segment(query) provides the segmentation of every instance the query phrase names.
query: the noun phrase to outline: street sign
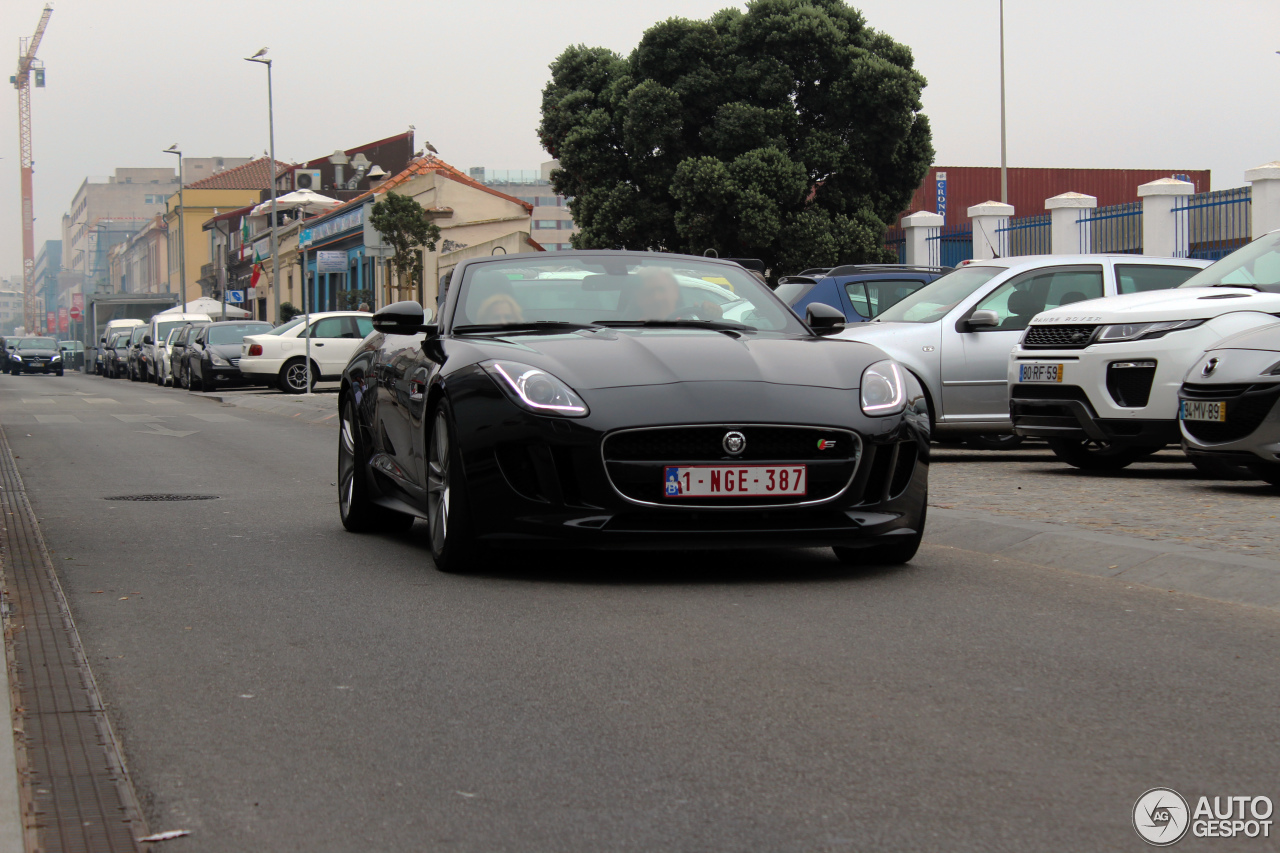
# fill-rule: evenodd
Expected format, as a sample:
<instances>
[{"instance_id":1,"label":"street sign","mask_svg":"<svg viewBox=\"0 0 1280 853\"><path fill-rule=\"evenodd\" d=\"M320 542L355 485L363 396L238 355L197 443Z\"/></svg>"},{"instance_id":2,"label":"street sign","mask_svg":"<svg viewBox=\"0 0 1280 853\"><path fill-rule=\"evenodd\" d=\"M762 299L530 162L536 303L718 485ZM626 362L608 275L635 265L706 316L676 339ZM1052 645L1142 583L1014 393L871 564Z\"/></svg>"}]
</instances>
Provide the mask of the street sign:
<instances>
[{"instance_id":1,"label":"street sign","mask_svg":"<svg viewBox=\"0 0 1280 853\"><path fill-rule=\"evenodd\" d=\"M317 273L344 273L348 271L347 253L343 251L320 251L315 253L317 261Z\"/></svg>"},{"instance_id":2,"label":"street sign","mask_svg":"<svg viewBox=\"0 0 1280 853\"><path fill-rule=\"evenodd\" d=\"M299 238L299 246L304 247L308 245L312 242L312 233L311 229L302 229Z\"/></svg>"},{"instance_id":3,"label":"street sign","mask_svg":"<svg viewBox=\"0 0 1280 853\"><path fill-rule=\"evenodd\" d=\"M936 172L936 213L945 219L947 206L947 176L946 172Z\"/></svg>"},{"instance_id":4,"label":"street sign","mask_svg":"<svg viewBox=\"0 0 1280 853\"><path fill-rule=\"evenodd\" d=\"M64 333L69 332L69 313L67 307L59 307L58 312L58 331Z\"/></svg>"},{"instance_id":5,"label":"street sign","mask_svg":"<svg viewBox=\"0 0 1280 853\"><path fill-rule=\"evenodd\" d=\"M84 297L83 293L74 293L71 298L72 300L72 307L83 312L84 306Z\"/></svg>"},{"instance_id":6,"label":"street sign","mask_svg":"<svg viewBox=\"0 0 1280 853\"><path fill-rule=\"evenodd\" d=\"M81 320L83 315L81 307L73 304L70 310L69 315L71 320L77 322Z\"/></svg>"},{"instance_id":7,"label":"street sign","mask_svg":"<svg viewBox=\"0 0 1280 853\"><path fill-rule=\"evenodd\" d=\"M241 304L245 302L245 293L241 290L229 290L227 293L227 301Z\"/></svg>"}]
</instances>

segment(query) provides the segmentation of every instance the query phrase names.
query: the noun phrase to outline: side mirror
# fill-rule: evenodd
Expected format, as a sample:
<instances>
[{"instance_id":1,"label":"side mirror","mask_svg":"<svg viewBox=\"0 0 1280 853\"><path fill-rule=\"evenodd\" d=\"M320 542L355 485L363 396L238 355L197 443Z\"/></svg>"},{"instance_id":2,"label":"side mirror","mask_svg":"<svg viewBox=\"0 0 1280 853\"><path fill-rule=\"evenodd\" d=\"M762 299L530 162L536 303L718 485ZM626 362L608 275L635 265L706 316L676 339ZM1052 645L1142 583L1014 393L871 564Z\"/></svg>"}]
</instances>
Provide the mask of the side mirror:
<instances>
[{"instance_id":1,"label":"side mirror","mask_svg":"<svg viewBox=\"0 0 1280 853\"><path fill-rule=\"evenodd\" d=\"M151 335L145 335L143 339L143 344L150 345L154 343Z\"/></svg>"},{"instance_id":2,"label":"side mirror","mask_svg":"<svg viewBox=\"0 0 1280 853\"><path fill-rule=\"evenodd\" d=\"M100 343L105 344L107 341L108 340L104 337L103 337L101 338L100 339Z\"/></svg>"},{"instance_id":3,"label":"side mirror","mask_svg":"<svg viewBox=\"0 0 1280 853\"><path fill-rule=\"evenodd\" d=\"M846 321L845 315L839 309L820 302L811 302L806 308L806 322L816 335L825 336L835 334L844 329Z\"/></svg>"},{"instance_id":4,"label":"side mirror","mask_svg":"<svg viewBox=\"0 0 1280 853\"><path fill-rule=\"evenodd\" d=\"M432 315L431 309L425 309L415 301L401 301L384 307L373 315L372 320L374 329L385 334L408 335L435 331L435 327L427 325Z\"/></svg>"},{"instance_id":5,"label":"side mirror","mask_svg":"<svg viewBox=\"0 0 1280 853\"><path fill-rule=\"evenodd\" d=\"M982 328L991 328L998 327L1000 323L999 314L993 310L976 310L970 316L967 321L967 325L969 329Z\"/></svg>"}]
</instances>

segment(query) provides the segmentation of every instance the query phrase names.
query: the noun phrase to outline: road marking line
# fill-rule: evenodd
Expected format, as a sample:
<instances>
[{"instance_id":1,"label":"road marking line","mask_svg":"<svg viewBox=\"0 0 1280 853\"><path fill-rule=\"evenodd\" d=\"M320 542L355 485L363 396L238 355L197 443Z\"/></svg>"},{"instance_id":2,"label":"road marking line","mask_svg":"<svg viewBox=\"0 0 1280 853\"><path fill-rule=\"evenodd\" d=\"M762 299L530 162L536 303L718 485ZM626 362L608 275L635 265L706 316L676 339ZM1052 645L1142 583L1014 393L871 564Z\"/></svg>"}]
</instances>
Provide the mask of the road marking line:
<instances>
[{"instance_id":1,"label":"road marking line","mask_svg":"<svg viewBox=\"0 0 1280 853\"><path fill-rule=\"evenodd\" d=\"M75 415L65 414L36 414L34 416L39 424L78 424L82 423Z\"/></svg>"},{"instance_id":2,"label":"road marking line","mask_svg":"<svg viewBox=\"0 0 1280 853\"><path fill-rule=\"evenodd\" d=\"M244 422L245 419L233 415L220 413L210 414L193 414L191 416L204 421L214 423L237 422Z\"/></svg>"}]
</instances>

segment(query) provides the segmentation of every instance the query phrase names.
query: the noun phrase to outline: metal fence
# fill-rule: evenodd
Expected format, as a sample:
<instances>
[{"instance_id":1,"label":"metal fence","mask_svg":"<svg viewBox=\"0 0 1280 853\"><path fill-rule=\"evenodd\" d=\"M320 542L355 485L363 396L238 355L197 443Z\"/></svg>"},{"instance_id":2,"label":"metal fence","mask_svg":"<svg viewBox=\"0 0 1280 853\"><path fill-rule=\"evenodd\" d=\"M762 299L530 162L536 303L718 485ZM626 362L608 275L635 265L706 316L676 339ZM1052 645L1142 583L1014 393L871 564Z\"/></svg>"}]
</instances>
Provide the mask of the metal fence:
<instances>
[{"instance_id":1,"label":"metal fence","mask_svg":"<svg viewBox=\"0 0 1280 853\"><path fill-rule=\"evenodd\" d=\"M896 253L897 259L897 263L906 264L906 242L904 230L898 226L887 229L884 241L884 248L889 251Z\"/></svg>"},{"instance_id":2,"label":"metal fence","mask_svg":"<svg viewBox=\"0 0 1280 853\"><path fill-rule=\"evenodd\" d=\"M1195 194L1188 197L1186 205L1172 208L1175 215L1175 246L1187 246L1189 257L1215 261L1243 246L1251 240L1251 186Z\"/></svg>"},{"instance_id":3,"label":"metal fence","mask_svg":"<svg viewBox=\"0 0 1280 853\"><path fill-rule=\"evenodd\" d=\"M1045 254L1051 254L1051 219L1049 213L1009 219L1008 225L1004 228L996 229L997 233L1005 235L1001 241L1007 248L1007 256L1019 256Z\"/></svg>"},{"instance_id":4,"label":"metal fence","mask_svg":"<svg viewBox=\"0 0 1280 853\"><path fill-rule=\"evenodd\" d=\"M929 264L954 267L959 265L962 261L973 259L973 232L971 224L945 226L937 229L930 229L930 236L925 238L928 246Z\"/></svg>"},{"instance_id":5,"label":"metal fence","mask_svg":"<svg viewBox=\"0 0 1280 853\"><path fill-rule=\"evenodd\" d=\"M1109 253L1142 254L1143 245L1142 205L1140 201L1100 207L1094 210L1091 215L1077 219L1079 238L1079 250L1080 254Z\"/></svg>"}]
</instances>

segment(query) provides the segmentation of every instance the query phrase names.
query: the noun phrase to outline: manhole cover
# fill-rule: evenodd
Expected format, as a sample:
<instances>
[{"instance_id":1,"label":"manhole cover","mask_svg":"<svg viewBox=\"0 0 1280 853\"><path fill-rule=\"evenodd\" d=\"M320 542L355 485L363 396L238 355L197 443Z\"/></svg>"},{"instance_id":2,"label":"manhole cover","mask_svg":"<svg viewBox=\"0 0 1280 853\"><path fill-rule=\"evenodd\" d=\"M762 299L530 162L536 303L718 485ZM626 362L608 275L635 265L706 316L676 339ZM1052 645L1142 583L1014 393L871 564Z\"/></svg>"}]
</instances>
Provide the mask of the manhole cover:
<instances>
[{"instance_id":1,"label":"manhole cover","mask_svg":"<svg viewBox=\"0 0 1280 853\"><path fill-rule=\"evenodd\" d=\"M220 499L217 495L167 494L138 494L136 495L124 495L107 497L103 500L116 501L172 502L181 501L195 501Z\"/></svg>"}]
</instances>

